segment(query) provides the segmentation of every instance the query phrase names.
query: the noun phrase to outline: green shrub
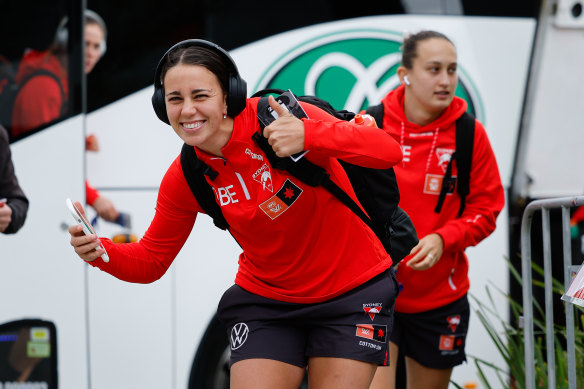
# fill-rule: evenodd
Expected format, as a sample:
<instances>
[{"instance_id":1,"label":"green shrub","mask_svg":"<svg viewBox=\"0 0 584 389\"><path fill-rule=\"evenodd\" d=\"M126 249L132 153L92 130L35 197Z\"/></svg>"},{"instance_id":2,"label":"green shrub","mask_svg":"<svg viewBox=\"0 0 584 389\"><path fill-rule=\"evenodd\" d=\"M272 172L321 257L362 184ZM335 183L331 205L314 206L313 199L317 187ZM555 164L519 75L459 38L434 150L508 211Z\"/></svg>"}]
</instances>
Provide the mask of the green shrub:
<instances>
[{"instance_id":1,"label":"green shrub","mask_svg":"<svg viewBox=\"0 0 584 389\"><path fill-rule=\"evenodd\" d=\"M506 388L513 389L525 389L525 370L524 333L522 328L515 327L498 314L491 289L488 285L486 289L488 301L484 302L471 295L471 306L475 306L475 312L505 362L505 366L498 366L484 359L469 354L469 359L473 360L480 380L485 388L492 389ZM535 387L543 389L548 388L548 374L546 358L546 323L536 317L545 318L544 309L534 300L534 335ZM568 388L568 365L567 352L564 347L566 336L566 327L555 324L554 329L555 357L555 382L558 389ZM584 388L584 309L574 304L574 323L577 388ZM522 303L515 302L509 295L493 285L497 292L505 296L510 308L513 323L519 323L523 313ZM554 298L560 298L565 291L562 283L555 279L552 281ZM521 284L521 276L508 260L512 276ZM543 278L543 270L535 264L531 264L535 273ZM487 375L488 370L495 372L496 382L489 382ZM543 288L543 282L534 278L534 288ZM453 383L458 388L463 388L459 384Z\"/></svg>"}]
</instances>

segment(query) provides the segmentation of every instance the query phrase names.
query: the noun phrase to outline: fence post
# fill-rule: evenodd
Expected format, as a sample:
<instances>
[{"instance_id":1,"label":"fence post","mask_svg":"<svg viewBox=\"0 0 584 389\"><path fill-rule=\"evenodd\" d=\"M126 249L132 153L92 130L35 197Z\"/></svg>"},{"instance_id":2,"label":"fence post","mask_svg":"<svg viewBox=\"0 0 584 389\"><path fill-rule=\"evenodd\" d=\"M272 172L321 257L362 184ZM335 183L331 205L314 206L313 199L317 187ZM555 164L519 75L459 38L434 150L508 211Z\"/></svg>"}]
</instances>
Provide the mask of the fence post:
<instances>
[{"instance_id":1,"label":"fence post","mask_svg":"<svg viewBox=\"0 0 584 389\"><path fill-rule=\"evenodd\" d=\"M571 262L570 230L569 221L570 217L569 208L584 205L584 196L577 197L567 197L533 201L527 205L523 215L521 227L521 252L522 274L523 310L525 377L525 389L535 389L535 383L533 311L532 275L531 262L531 229L534 211L542 210L542 221L544 272L545 313L546 319L546 340L548 371L548 388L555 389L555 354L553 312L553 298L551 266L551 244L549 216L549 210L555 208L562 208L562 231L564 279L566 290L570 282L570 276L569 269ZM573 307L571 303L566 302L566 318L569 389L576 389Z\"/></svg>"}]
</instances>

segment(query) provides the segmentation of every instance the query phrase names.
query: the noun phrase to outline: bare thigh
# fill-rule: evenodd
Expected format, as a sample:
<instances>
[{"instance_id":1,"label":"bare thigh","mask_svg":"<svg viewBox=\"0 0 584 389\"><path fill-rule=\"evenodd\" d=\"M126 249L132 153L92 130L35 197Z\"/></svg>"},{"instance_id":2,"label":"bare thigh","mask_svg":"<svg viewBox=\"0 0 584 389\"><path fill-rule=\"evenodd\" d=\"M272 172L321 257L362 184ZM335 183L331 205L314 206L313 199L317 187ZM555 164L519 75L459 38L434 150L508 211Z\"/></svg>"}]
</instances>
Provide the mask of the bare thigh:
<instances>
[{"instance_id":1,"label":"bare thigh","mask_svg":"<svg viewBox=\"0 0 584 389\"><path fill-rule=\"evenodd\" d=\"M390 342L389 346L390 354L390 366L378 366L373 380L370 386L370 389L395 389L396 381L396 373L397 363L399 348L394 342Z\"/></svg>"},{"instance_id":2,"label":"bare thigh","mask_svg":"<svg viewBox=\"0 0 584 389\"><path fill-rule=\"evenodd\" d=\"M449 384L452 371L452 368L448 369L438 369L426 367L420 364L414 360L406 356L406 366L407 388L410 389L420 388L431 389L447 389Z\"/></svg>"},{"instance_id":3,"label":"bare thigh","mask_svg":"<svg viewBox=\"0 0 584 389\"><path fill-rule=\"evenodd\" d=\"M298 389L303 379L305 373L305 369L297 366L274 360L268 359L246 359L235 363L231 366L230 373L230 389Z\"/></svg>"},{"instance_id":4,"label":"bare thigh","mask_svg":"<svg viewBox=\"0 0 584 389\"><path fill-rule=\"evenodd\" d=\"M311 357L309 361L308 373L309 389L368 389L375 373L377 365L373 363L341 358Z\"/></svg>"}]
</instances>

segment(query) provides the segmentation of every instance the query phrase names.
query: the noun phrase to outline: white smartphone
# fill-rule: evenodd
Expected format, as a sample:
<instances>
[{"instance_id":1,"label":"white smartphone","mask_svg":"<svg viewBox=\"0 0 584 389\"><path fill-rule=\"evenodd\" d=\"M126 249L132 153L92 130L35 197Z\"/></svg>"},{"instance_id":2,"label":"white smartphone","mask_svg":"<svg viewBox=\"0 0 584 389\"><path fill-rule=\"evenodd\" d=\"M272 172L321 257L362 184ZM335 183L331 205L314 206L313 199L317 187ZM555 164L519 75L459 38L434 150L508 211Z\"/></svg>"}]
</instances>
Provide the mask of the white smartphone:
<instances>
[{"instance_id":1,"label":"white smartphone","mask_svg":"<svg viewBox=\"0 0 584 389\"><path fill-rule=\"evenodd\" d=\"M96 233L92 226L89 222L71 200L68 197L66 200L66 204L73 217L78 224L82 225L85 235L96 234ZM106 251L101 257L104 262L109 262L109 257ZM100 248L102 248L105 252L105 248L100 243Z\"/></svg>"}]
</instances>

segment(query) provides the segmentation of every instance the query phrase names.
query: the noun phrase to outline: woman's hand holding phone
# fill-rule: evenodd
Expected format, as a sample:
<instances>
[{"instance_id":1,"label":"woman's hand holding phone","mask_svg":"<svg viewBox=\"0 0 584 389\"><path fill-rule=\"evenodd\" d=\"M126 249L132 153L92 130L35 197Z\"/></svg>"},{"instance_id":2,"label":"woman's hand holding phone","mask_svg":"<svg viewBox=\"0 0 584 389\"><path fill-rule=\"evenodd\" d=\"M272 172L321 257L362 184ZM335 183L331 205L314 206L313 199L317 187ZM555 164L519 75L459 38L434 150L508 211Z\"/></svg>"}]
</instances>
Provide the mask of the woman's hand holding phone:
<instances>
[{"instance_id":1,"label":"woman's hand holding phone","mask_svg":"<svg viewBox=\"0 0 584 389\"><path fill-rule=\"evenodd\" d=\"M95 231L87 219L84 212L83 208L79 202L73 203L70 199L66 199L66 204L70 212L74 219L78 224L70 226L68 230L71 236L70 244L74 247L75 251L79 257L88 262L91 262L100 257L101 257L104 262L109 262L109 257L105 249L101 244Z\"/></svg>"}]
</instances>

